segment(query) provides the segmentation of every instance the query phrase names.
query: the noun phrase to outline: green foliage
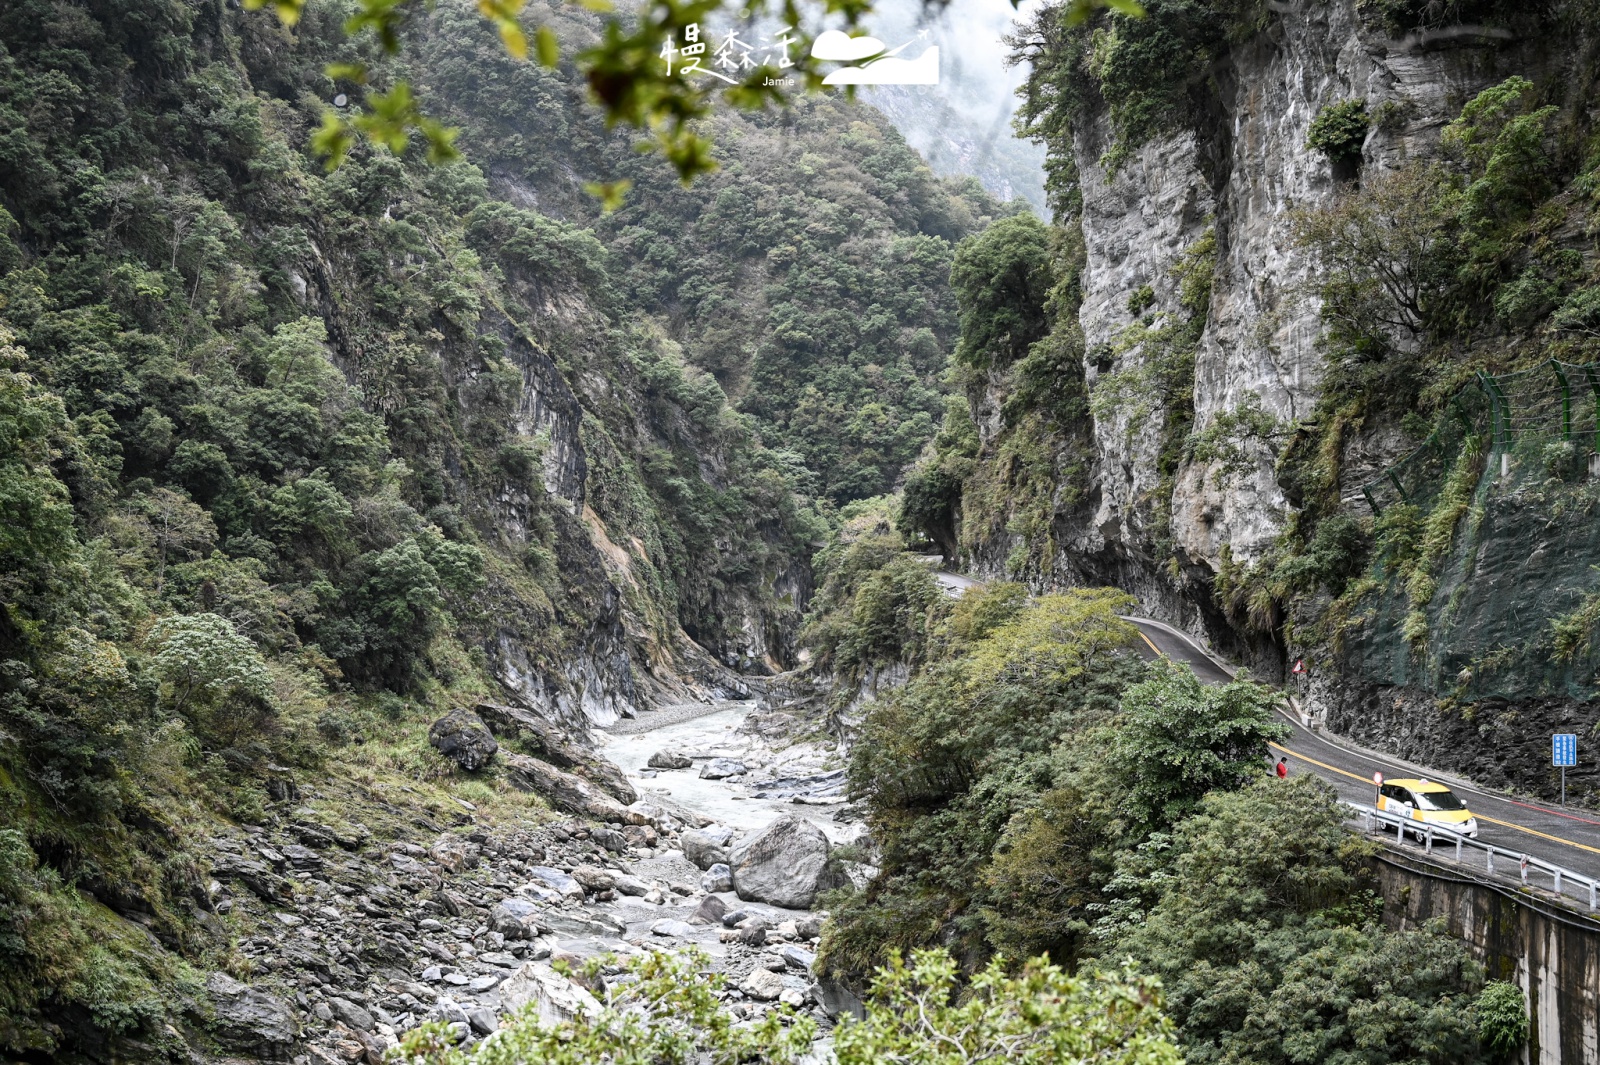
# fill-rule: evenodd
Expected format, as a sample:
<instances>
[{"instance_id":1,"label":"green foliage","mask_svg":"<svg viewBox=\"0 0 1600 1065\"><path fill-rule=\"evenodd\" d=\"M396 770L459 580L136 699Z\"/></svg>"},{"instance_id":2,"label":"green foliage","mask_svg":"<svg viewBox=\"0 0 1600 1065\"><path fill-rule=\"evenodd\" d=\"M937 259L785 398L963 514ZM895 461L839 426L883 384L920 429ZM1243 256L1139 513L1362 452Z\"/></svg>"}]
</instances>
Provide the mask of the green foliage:
<instances>
[{"instance_id":1,"label":"green foliage","mask_svg":"<svg viewBox=\"0 0 1600 1065\"><path fill-rule=\"evenodd\" d=\"M1003 970L995 952L1037 953L1090 975L1108 961L1158 975L1168 995L1184 1061L1336 1062L1365 1054L1378 1061L1483 1062L1471 1000L1482 974L1441 928L1390 934L1381 928L1365 842L1347 833L1335 792L1310 776L1282 782L1267 775L1267 744L1287 731L1272 719L1272 694L1246 681L1206 688L1185 668L1139 663L1115 614L1128 605L1116 592L1080 592L1025 602L1015 586L968 594L940 629L941 652L902 688L870 703L851 757L850 777L881 851L880 872L863 892L837 897L818 965L832 975L861 980L887 957L934 942L953 947L979 986Z\"/></svg>"},{"instance_id":2,"label":"green foliage","mask_svg":"<svg viewBox=\"0 0 1600 1065\"><path fill-rule=\"evenodd\" d=\"M1235 409L1220 412L1208 422L1204 429L1191 433L1186 444L1191 460L1210 465L1214 480L1219 486L1225 481L1253 472L1257 467L1263 454L1271 454L1277 449L1274 445L1286 435L1282 423L1262 408L1259 395L1251 391Z\"/></svg>"},{"instance_id":3,"label":"green foliage","mask_svg":"<svg viewBox=\"0 0 1600 1065\"><path fill-rule=\"evenodd\" d=\"M1130 881L1124 890L1149 902L1142 918L1106 927L1106 956L1131 959L1161 978L1188 1062L1258 1061L1271 1063L1365 1061L1483 1062L1469 1002L1482 973L1459 942L1438 928L1390 934L1376 924L1361 843L1346 833L1333 789L1308 775L1285 782L1265 778L1243 791L1213 793L1179 829L1159 875Z\"/></svg>"},{"instance_id":4,"label":"green foliage","mask_svg":"<svg viewBox=\"0 0 1600 1065\"><path fill-rule=\"evenodd\" d=\"M1172 825L1192 811L1206 794L1214 790L1236 790L1260 776L1267 759L1269 742L1287 739L1290 729L1274 717L1275 694L1245 679L1219 686L1204 686L1188 668L1167 664L1149 679L1129 688L1122 698L1122 718L1113 748L1108 752L1109 769L1123 784L1124 806L1137 821L1153 826Z\"/></svg>"},{"instance_id":5,"label":"green foliage","mask_svg":"<svg viewBox=\"0 0 1600 1065\"><path fill-rule=\"evenodd\" d=\"M1479 1038L1486 1049L1502 1058L1508 1058L1527 1041L1530 1027L1526 1000L1520 986L1506 981L1490 981L1485 985L1475 1001L1474 1008L1477 1017Z\"/></svg>"},{"instance_id":6,"label":"green foliage","mask_svg":"<svg viewBox=\"0 0 1600 1065\"><path fill-rule=\"evenodd\" d=\"M1234 39L1245 37L1261 23L1264 9L1256 3L1221 0L1154 0L1138 13L1111 11L1085 20L1068 4L1041 9L1013 43L1033 63L1019 115L1022 130L1047 142L1052 195L1070 204L1075 180L1070 154L1071 126L1084 120L1097 98L1108 104L1115 140L1099 162L1114 173L1144 141L1195 116L1211 88L1203 74Z\"/></svg>"},{"instance_id":7,"label":"green foliage","mask_svg":"<svg viewBox=\"0 0 1600 1065\"><path fill-rule=\"evenodd\" d=\"M956 963L943 951L918 951L908 966L897 956L877 973L865 1020L842 1023L833 1040L839 1065L860 1065L888 1061L914 1061L928 1065L955 1065L980 1060L1071 1065L1175 1065L1183 1059L1169 1038L1169 1024L1161 1012L1157 986L1131 973L1071 977L1060 967L1036 959L1011 976L998 960L958 987Z\"/></svg>"},{"instance_id":8,"label":"green foliage","mask_svg":"<svg viewBox=\"0 0 1600 1065\"><path fill-rule=\"evenodd\" d=\"M835 971L863 976L893 949L908 950L959 937L963 957L982 949L990 892L982 873L1012 816L1054 785L1060 771L1053 756L1063 737L1080 737L1112 718L1118 693L1142 667L1125 649L1134 634L1116 615L1131 604L1124 594L1105 589L1081 590L1024 603L1018 586L1003 586L966 594L939 634L939 652L904 688L883 694L870 705L852 750L849 774L852 792L865 800L875 840L882 849L881 874L866 891L843 902L824 944L824 963ZM1028 940L1028 954L1052 945L1048 940Z\"/></svg>"},{"instance_id":9,"label":"green foliage","mask_svg":"<svg viewBox=\"0 0 1600 1065\"><path fill-rule=\"evenodd\" d=\"M841 1065L914 1060L934 1065L1004 1057L1018 1062L1111 1063L1118 1065L1175 1065L1180 1059L1154 983L1130 973L1075 978L1040 958L1012 977L997 964L977 975L957 1000L957 967L946 952L919 951L908 966L897 957L878 973L862 1019L846 1019L834 1033L834 1053ZM679 953L648 952L622 963L622 979L603 980L604 965L618 966L616 958L592 959L578 975L589 987L604 987L603 1002L563 1023L543 1022L532 1007L502 1027L501 1034L468 1050L457 1049L445 1025L433 1022L407 1033L393 1059L406 1065L508 1065L529 1061L581 1065L600 1060L628 1063L704 1061L716 1065L758 1060L776 1065L794 1061L810 1051L816 1025L782 1008L753 1023L735 1023L718 996L720 980L704 979L710 959L697 949Z\"/></svg>"},{"instance_id":10,"label":"green foliage","mask_svg":"<svg viewBox=\"0 0 1600 1065\"><path fill-rule=\"evenodd\" d=\"M1600 590L1588 592L1572 612L1550 619L1549 634L1554 656L1558 661L1571 662L1593 645L1596 634L1600 632Z\"/></svg>"},{"instance_id":11,"label":"green foliage","mask_svg":"<svg viewBox=\"0 0 1600 1065\"><path fill-rule=\"evenodd\" d=\"M1371 121L1367 113L1365 99L1357 98L1326 105L1320 109L1309 127L1306 146L1323 154L1334 163L1358 160Z\"/></svg>"},{"instance_id":12,"label":"green foliage","mask_svg":"<svg viewBox=\"0 0 1600 1065\"><path fill-rule=\"evenodd\" d=\"M961 307L961 333L954 357L958 363L980 369L1005 366L1020 359L1045 332L1044 300L1053 283L1046 227L1029 213L1002 220L958 246L949 277Z\"/></svg>"},{"instance_id":13,"label":"green foliage","mask_svg":"<svg viewBox=\"0 0 1600 1065\"><path fill-rule=\"evenodd\" d=\"M886 532L870 515L866 520L871 531L835 548L834 557L818 556L823 583L814 600L802 638L815 652L818 666L834 670L845 679L844 690L871 669L899 662L919 662L926 650L931 628L947 607L947 601L928 566L902 553L900 539Z\"/></svg>"},{"instance_id":14,"label":"green foliage","mask_svg":"<svg viewBox=\"0 0 1600 1065\"><path fill-rule=\"evenodd\" d=\"M542 1021L534 1005L502 1027L501 1034L468 1050L457 1049L446 1024L426 1024L406 1034L393 1059L411 1065L506 1065L534 1061L556 1065L585 1065L600 1060L629 1063L705 1061L717 1065L756 1060L780 1065L795 1061L810 1048L816 1025L808 1018L797 1017L785 1007L751 1023L736 1023L718 996L720 979L708 980L704 974L712 961L698 949L680 952L650 951L628 960L623 967L628 979L602 982L602 969L620 964L613 955L590 959L576 975L589 987L604 987L604 1001L558 1025Z\"/></svg>"},{"instance_id":15,"label":"green foliage","mask_svg":"<svg viewBox=\"0 0 1600 1065\"><path fill-rule=\"evenodd\" d=\"M109 1038L145 1032L154 1033L143 1049L173 1051L182 1047L172 1026L176 1013L166 988L178 986L191 995L198 989L193 973L152 947L147 934L61 882L55 871L42 865L21 831L0 828L0 1045L49 1057L71 1045L70 1038L56 1021L65 1016L81 1016Z\"/></svg>"},{"instance_id":16,"label":"green foliage","mask_svg":"<svg viewBox=\"0 0 1600 1065\"><path fill-rule=\"evenodd\" d=\"M256 720L249 708L270 703L272 696L271 684L264 659L257 648L226 619L211 613L164 618L156 624L148 640L153 652L150 667L163 684L163 696L176 711L203 721L203 734L227 736L231 741L253 730Z\"/></svg>"},{"instance_id":17,"label":"green foliage","mask_svg":"<svg viewBox=\"0 0 1600 1065\"><path fill-rule=\"evenodd\" d=\"M529 160L562 145L547 172L490 162L537 183L544 214L493 202L483 170L427 167L419 144L398 153L359 137L332 174L300 148L333 90L352 96L351 120L375 114L372 93L399 102L400 70L372 39L347 40L336 4L308 3L291 34L269 17L157 1L85 7L21 0L0 15L0 197L14 213L0 215L0 500L0 821L24 834L41 892L73 903L79 888L149 925L165 948L138 934L157 1002L185 1000L167 948L202 942L185 880L163 867L216 817L261 816L267 765L314 766L359 736L365 755L420 775L432 765L375 739L494 688L501 647L516 647L518 669L549 677L605 632L621 633L636 663L666 670L683 631L729 662L752 614L774 634L775 666L788 665L783 596L828 526L804 492L820 484L807 455L763 446L756 424L665 334L697 284L706 323L783 283L811 306L838 305L861 326L816 362L814 426L877 395L836 486L887 485L932 434L939 373L956 326L946 282L950 242L979 226L993 202L935 180L878 117L839 147L836 102L819 109L791 157L773 156L762 204L710 215L692 197L728 191L711 180L685 192L660 157L641 159L578 104L576 74L515 62L472 5L444 4L402 25L408 57L431 72L427 100L483 146L510 105ZM84 1017L82 1002L147 1047L162 1043L166 1013L100 955L55 933L41 902L11 925L23 945L0 968L60 991L71 967L50 955L63 943L126 995L129 1023L89 992L40 1007ZM812 166L831 172L849 154L869 216L836 215L837 234L811 230L833 195L815 188L766 222L798 156L821 149ZM601 221L570 179L617 160L640 176L630 210ZM694 264L614 254L626 227L662 236L705 215ZM793 278L716 265L731 240L801 248ZM729 115L730 127L762 138L729 158L765 164L784 131ZM92 1018L58 1031L60 1057L83 1056L105 1034ZM835 278L865 302L840 302L809 269L849 258ZM569 47L599 24L574 7L556 20ZM118 917L71 917L119 952ZM368 64L368 90L322 69L354 58ZM0 1053L23 1054L38 1032L0 1027ZM745 323L736 344L768 333L764 319ZM502 95L506 66L526 77Z\"/></svg>"}]
</instances>

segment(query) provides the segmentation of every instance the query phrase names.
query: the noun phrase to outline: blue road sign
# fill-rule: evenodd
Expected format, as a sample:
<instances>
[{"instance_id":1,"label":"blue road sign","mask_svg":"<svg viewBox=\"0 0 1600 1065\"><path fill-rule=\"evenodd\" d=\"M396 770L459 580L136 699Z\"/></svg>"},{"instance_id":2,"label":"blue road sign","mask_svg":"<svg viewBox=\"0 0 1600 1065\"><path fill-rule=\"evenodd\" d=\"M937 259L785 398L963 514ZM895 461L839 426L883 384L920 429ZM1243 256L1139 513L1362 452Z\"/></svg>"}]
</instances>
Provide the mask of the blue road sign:
<instances>
[{"instance_id":1,"label":"blue road sign","mask_svg":"<svg viewBox=\"0 0 1600 1065\"><path fill-rule=\"evenodd\" d=\"M1552 741L1552 766L1557 767L1574 767L1577 763L1576 734L1553 734Z\"/></svg>"}]
</instances>

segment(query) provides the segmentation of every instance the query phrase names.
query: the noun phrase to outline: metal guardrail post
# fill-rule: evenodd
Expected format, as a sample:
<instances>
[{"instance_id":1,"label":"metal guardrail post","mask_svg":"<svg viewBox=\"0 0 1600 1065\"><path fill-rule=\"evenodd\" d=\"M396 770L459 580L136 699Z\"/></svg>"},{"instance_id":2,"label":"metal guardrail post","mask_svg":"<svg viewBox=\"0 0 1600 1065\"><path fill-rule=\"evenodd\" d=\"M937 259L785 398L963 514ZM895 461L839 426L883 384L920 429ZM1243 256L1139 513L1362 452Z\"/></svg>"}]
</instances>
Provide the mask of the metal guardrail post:
<instances>
[{"instance_id":1,"label":"metal guardrail post","mask_svg":"<svg viewBox=\"0 0 1600 1065\"><path fill-rule=\"evenodd\" d=\"M1495 871L1494 866L1494 849L1492 845L1486 849L1486 871L1489 875L1493 875Z\"/></svg>"},{"instance_id":2,"label":"metal guardrail post","mask_svg":"<svg viewBox=\"0 0 1600 1065\"><path fill-rule=\"evenodd\" d=\"M1559 896L1562 892L1563 872L1557 868L1553 873L1553 890Z\"/></svg>"},{"instance_id":3,"label":"metal guardrail post","mask_svg":"<svg viewBox=\"0 0 1600 1065\"><path fill-rule=\"evenodd\" d=\"M1424 845L1425 853L1430 855L1432 854L1434 839L1434 831L1432 827L1428 827L1424 833Z\"/></svg>"},{"instance_id":4,"label":"metal guardrail post","mask_svg":"<svg viewBox=\"0 0 1600 1065\"><path fill-rule=\"evenodd\" d=\"M1571 441L1572 431L1571 389L1569 380L1558 361L1552 357L1549 362L1561 385L1563 406L1563 441Z\"/></svg>"},{"instance_id":5,"label":"metal guardrail post","mask_svg":"<svg viewBox=\"0 0 1600 1065\"><path fill-rule=\"evenodd\" d=\"M1509 445L1510 423L1510 409L1508 400L1495 379L1482 371L1478 371L1476 376L1480 386L1488 396L1491 404L1491 419L1493 450L1499 452L1501 457L1501 475L1505 476L1508 471L1509 457L1506 451Z\"/></svg>"},{"instance_id":6,"label":"metal guardrail post","mask_svg":"<svg viewBox=\"0 0 1600 1065\"><path fill-rule=\"evenodd\" d=\"M1457 835L1455 842L1455 853L1454 857L1456 862L1460 862L1462 858L1463 841L1464 837Z\"/></svg>"},{"instance_id":7,"label":"metal guardrail post","mask_svg":"<svg viewBox=\"0 0 1600 1065\"><path fill-rule=\"evenodd\" d=\"M1589 381L1596 414L1596 424L1594 434L1594 453L1600 453L1600 368L1594 364L1590 364L1584 367L1585 375Z\"/></svg>"},{"instance_id":8,"label":"metal guardrail post","mask_svg":"<svg viewBox=\"0 0 1600 1065\"><path fill-rule=\"evenodd\" d=\"M1600 904L1600 898L1597 898L1597 886L1595 881L1591 880L1589 884L1589 909L1591 913L1597 911L1597 904Z\"/></svg>"},{"instance_id":9,"label":"metal guardrail post","mask_svg":"<svg viewBox=\"0 0 1600 1065\"><path fill-rule=\"evenodd\" d=\"M1526 887L1529 878L1528 873L1529 857L1525 854L1520 856L1519 871L1521 883Z\"/></svg>"},{"instance_id":10,"label":"metal guardrail post","mask_svg":"<svg viewBox=\"0 0 1600 1065\"><path fill-rule=\"evenodd\" d=\"M1385 477L1395 489L1399 495L1403 503L1410 503L1409 496L1402 485L1392 467L1391 469L1385 471Z\"/></svg>"}]
</instances>

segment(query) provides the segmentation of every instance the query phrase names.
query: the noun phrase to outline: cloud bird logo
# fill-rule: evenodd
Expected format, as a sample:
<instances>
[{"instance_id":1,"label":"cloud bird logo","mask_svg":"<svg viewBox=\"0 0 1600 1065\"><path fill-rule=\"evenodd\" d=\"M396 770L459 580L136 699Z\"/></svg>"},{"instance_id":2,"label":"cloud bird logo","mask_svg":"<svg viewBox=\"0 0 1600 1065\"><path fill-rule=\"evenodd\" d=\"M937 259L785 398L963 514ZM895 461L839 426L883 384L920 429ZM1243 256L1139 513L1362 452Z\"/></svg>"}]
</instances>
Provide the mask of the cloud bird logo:
<instances>
[{"instance_id":1,"label":"cloud bird logo","mask_svg":"<svg viewBox=\"0 0 1600 1065\"><path fill-rule=\"evenodd\" d=\"M898 54L912 44L927 37L926 29L907 43L887 52L880 41L872 37L851 37L841 31L829 30L818 36L813 43L812 57L818 60L854 63L867 60L863 65L844 67L828 75L823 81L823 85L933 85L939 83L939 47L930 45L915 60L899 59Z\"/></svg>"}]
</instances>

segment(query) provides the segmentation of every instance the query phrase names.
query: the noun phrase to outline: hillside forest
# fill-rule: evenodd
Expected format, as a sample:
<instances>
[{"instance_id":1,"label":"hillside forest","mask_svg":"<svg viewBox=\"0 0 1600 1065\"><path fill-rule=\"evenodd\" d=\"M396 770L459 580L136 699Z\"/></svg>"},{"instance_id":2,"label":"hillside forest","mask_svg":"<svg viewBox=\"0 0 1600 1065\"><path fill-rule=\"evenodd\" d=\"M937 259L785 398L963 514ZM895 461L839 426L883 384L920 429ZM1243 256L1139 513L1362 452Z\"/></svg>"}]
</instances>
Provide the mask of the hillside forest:
<instances>
[{"instance_id":1,"label":"hillside forest","mask_svg":"<svg viewBox=\"0 0 1600 1065\"><path fill-rule=\"evenodd\" d=\"M1406 754L1471 760L1497 721L1593 711L1599 613L1585 412L1555 440L1546 411L1507 441L1500 407L1460 397L1479 380L1589 364L1597 335L1587 37L1575 32L1567 86L1550 54L1507 47L1436 121L1351 94L1329 96L1289 154L1316 161L1315 189L1268 224L1311 300L1307 383L1285 391L1234 382L1223 327L1252 218L1230 213L1227 114L1292 13L1213 0L1043 4L1008 43L1027 71L1015 132L1045 149L1047 211L930 170L885 113L801 70L799 91L710 97L655 67L655 42L721 10L713 0L653 0L637 12L541 0L5 0L0 28L0 1056L21 1062L237 1061L470 1063L803 1060L825 1033L838 1062L1486 1063L1514 1060L1528 1038L1527 1001L1440 925L1398 930L1384 919L1371 842L1346 831L1336 794L1313 778L1268 776L1289 658L1310 658L1327 687L1297 692L1336 726L1368 703L1436 709ZM823 892L787 925L716 929L717 959L605 917L610 904L697 905L715 889L647 882L708 820L624 780L603 734L662 708L733 704L780 716L844 783ZM1572 26L1582 12L1340 1L1333 36L1415 33L1475 20L1516 32ZM1252 666L1223 686L1138 654L1129 613L1162 615ZM1473 558L1523 557L1536 524L1562 566L1471 590ZM552 936L586 922L627 956L566 954ZM545 981L522 1014L473 1005L512 979ZM871 23L865 4L832 0L795 23ZM1516 635L1494 605L1538 592L1541 616ZM1144 209L1173 173L1193 185L1183 211ZM1531 794L1548 784L1511 757L1494 770ZM1172 215L1180 229L1150 237L1125 220ZM950 596L934 568L970 574L972 589ZM1393 741L1394 721L1367 713L1373 743ZM1150 260L1106 270L1107 245Z\"/></svg>"}]
</instances>

